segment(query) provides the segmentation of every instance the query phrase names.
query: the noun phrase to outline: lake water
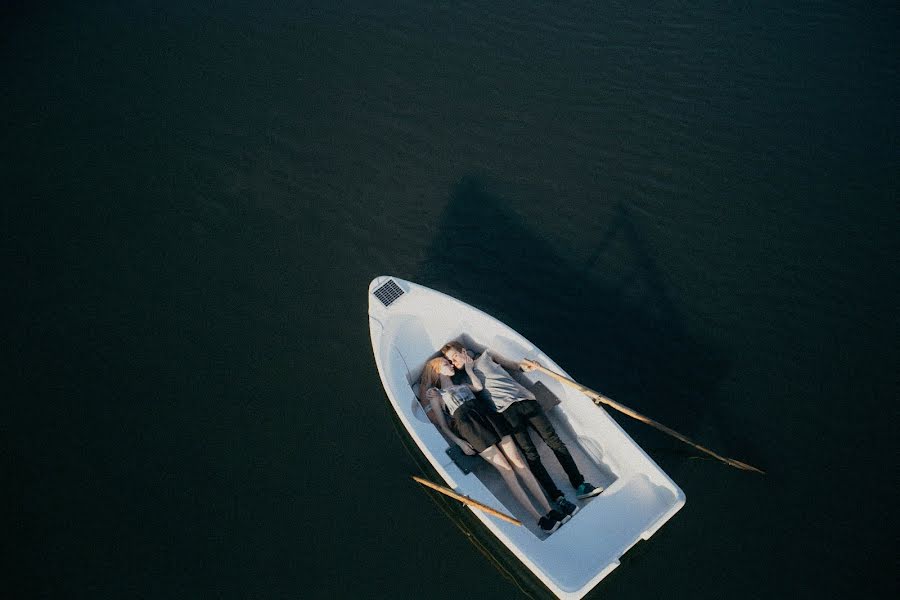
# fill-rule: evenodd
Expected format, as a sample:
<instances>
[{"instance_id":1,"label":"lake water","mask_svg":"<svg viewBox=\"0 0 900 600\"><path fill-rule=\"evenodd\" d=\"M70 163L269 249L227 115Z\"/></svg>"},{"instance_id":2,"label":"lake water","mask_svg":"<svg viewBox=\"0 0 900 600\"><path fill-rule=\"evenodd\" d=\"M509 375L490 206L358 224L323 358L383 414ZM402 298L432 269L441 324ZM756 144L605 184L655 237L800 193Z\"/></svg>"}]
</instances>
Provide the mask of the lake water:
<instances>
[{"instance_id":1,"label":"lake water","mask_svg":"<svg viewBox=\"0 0 900 600\"><path fill-rule=\"evenodd\" d=\"M802 598L889 597L896 588L896 426L898 390L898 9L896 3L595 3L249 2L89 2L53 7L16 1L2 10L3 211L9 389L2 426L7 448L9 579L30 598L512 598L542 595L504 575L409 476L421 471L397 433L372 357L366 315L366 286L376 275L391 274L441 290L489 312L527 336L580 381L720 452L766 469L765 477L730 469L626 417L616 418L686 492L687 506L595 589L591 598Z\"/></svg>"}]
</instances>

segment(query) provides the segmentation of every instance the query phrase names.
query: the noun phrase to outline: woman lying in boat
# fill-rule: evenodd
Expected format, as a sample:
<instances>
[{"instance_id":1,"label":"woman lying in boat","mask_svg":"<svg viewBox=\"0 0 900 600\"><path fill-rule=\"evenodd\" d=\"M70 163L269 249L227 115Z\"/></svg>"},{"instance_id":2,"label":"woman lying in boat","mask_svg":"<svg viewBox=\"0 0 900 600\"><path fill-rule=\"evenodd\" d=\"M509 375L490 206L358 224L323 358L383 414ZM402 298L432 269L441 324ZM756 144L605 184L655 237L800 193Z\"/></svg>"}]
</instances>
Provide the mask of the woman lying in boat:
<instances>
[{"instance_id":1,"label":"woman lying in boat","mask_svg":"<svg viewBox=\"0 0 900 600\"><path fill-rule=\"evenodd\" d=\"M445 357L438 357L426 362L420 384L420 396L430 402L435 420L440 430L468 455L478 454L496 468L517 500L538 522L539 528L548 533L555 531L566 517L550 506L533 474L519 452L511 436L498 429L491 419L478 410L473 393L482 389L481 382L472 370L472 361L465 362L464 367L471 383L455 385L450 381L455 372L454 366ZM545 512L543 516L536 510L516 477L517 473Z\"/></svg>"}]
</instances>

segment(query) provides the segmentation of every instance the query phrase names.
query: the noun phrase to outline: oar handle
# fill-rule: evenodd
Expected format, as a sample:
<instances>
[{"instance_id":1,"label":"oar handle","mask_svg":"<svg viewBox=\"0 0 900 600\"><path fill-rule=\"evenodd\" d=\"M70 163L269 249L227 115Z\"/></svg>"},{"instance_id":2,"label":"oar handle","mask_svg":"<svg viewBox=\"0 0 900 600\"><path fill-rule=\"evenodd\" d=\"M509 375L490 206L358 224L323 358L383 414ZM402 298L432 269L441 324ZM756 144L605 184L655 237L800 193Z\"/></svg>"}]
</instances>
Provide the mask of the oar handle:
<instances>
[{"instance_id":1,"label":"oar handle","mask_svg":"<svg viewBox=\"0 0 900 600\"><path fill-rule=\"evenodd\" d=\"M544 373L551 377L580 391L592 399L596 404L605 404L616 410L664 432L697 449L702 451L731 466L744 470L754 471L761 474L766 474L762 470L737 460L724 457L696 443L679 433L597 392L545 367L536 361L527 359L522 361L523 365Z\"/></svg>"},{"instance_id":2,"label":"oar handle","mask_svg":"<svg viewBox=\"0 0 900 600\"><path fill-rule=\"evenodd\" d=\"M450 489L427 480L413 475L412 479L423 485L441 493L498 518L518 526L522 525L521 521L494 509L484 504L465 496L459 494Z\"/></svg>"}]
</instances>

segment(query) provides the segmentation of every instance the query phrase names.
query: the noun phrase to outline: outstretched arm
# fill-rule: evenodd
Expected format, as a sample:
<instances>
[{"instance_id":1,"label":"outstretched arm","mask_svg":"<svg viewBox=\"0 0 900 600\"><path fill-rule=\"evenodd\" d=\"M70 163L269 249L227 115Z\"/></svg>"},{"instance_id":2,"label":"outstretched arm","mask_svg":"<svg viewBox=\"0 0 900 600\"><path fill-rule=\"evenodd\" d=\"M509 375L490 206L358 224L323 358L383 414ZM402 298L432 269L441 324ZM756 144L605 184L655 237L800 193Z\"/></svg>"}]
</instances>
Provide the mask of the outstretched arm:
<instances>
[{"instance_id":1,"label":"outstretched arm","mask_svg":"<svg viewBox=\"0 0 900 600\"><path fill-rule=\"evenodd\" d=\"M523 362L513 362L500 355L497 354L491 351L490 356L494 361L509 372L514 372L530 370L523 365Z\"/></svg>"},{"instance_id":2,"label":"outstretched arm","mask_svg":"<svg viewBox=\"0 0 900 600\"><path fill-rule=\"evenodd\" d=\"M430 403L432 408L432 413L439 428L446 436L462 449L463 452L468 455L473 455L477 453L468 442L457 436L451 431L447 424L444 413L444 404L438 392L435 388L430 388L426 394L426 396Z\"/></svg>"}]
</instances>

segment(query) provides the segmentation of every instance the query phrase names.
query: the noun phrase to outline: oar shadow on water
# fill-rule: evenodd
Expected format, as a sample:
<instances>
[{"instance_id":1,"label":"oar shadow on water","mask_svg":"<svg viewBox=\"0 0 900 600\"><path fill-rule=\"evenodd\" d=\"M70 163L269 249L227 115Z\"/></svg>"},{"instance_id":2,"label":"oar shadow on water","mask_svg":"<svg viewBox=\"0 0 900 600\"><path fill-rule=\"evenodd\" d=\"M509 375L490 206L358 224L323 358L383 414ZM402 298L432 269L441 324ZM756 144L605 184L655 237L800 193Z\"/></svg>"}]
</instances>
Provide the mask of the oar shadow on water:
<instances>
[{"instance_id":1,"label":"oar shadow on water","mask_svg":"<svg viewBox=\"0 0 900 600\"><path fill-rule=\"evenodd\" d=\"M562 255L546 240L541 223L526 221L514 208L514 203L486 190L477 178L467 177L455 187L436 227L436 234L413 280L450 294L497 317L523 334L583 383L692 438L707 442L728 456L754 456L752 442L722 415L716 389L730 366L714 345L688 333L660 270L632 214L624 203L616 203L596 234L596 243L588 253L588 260L577 261ZM680 443L659 440L661 435L614 413L615 418L640 441L656 447Z\"/></svg>"}]
</instances>

